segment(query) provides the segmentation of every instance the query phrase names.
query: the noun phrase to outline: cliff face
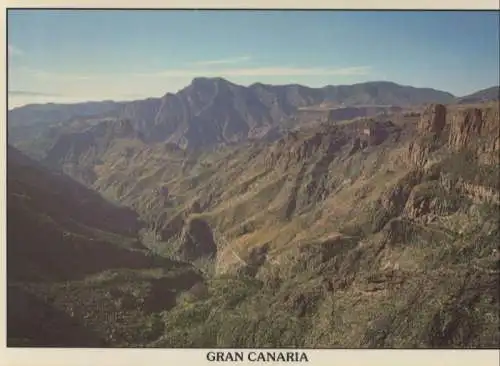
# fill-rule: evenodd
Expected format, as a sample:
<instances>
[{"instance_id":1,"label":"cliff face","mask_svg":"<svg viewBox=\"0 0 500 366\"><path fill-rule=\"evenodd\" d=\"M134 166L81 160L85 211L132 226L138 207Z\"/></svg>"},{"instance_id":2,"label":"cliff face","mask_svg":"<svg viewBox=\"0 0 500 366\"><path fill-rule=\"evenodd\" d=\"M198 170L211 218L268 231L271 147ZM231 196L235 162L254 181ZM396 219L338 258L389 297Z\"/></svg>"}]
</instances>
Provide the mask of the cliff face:
<instances>
[{"instance_id":1,"label":"cliff face","mask_svg":"<svg viewBox=\"0 0 500 366\"><path fill-rule=\"evenodd\" d=\"M429 158L429 154L436 149L436 144L440 141L443 130L445 128L447 115L447 111L445 106L441 104L435 104L428 107L424 112L417 126L417 134L415 141L411 142L408 148L408 159L411 164L422 168L427 162Z\"/></svg>"},{"instance_id":2,"label":"cliff face","mask_svg":"<svg viewBox=\"0 0 500 366\"><path fill-rule=\"evenodd\" d=\"M486 164L499 164L498 153L500 146L499 128L500 124L499 107L498 103L494 103L485 108L467 108L456 112L451 123L449 143L450 148L457 151L465 149L473 150L479 159Z\"/></svg>"},{"instance_id":3,"label":"cliff face","mask_svg":"<svg viewBox=\"0 0 500 366\"><path fill-rule=\"evenodd\" d=\"M447 110L445 106L441 104L435 104L428 107L421 118L418 125L418 129L421 134L430 133L439 136L446 124Z\"/></svg>"},{"instance_id":4,"label":"cliff face","mask_svg":"<svg viewBox=\"0 0 500 366\"><path fill-rule=\"evenodd\" d=\"M459 150L465 147L475 139L481 136L482 128L484 123L482 110L476 108L469 108L465 110L458 112L452 119L450 126L449 146L453 149Z\"/></svg>"},{"instance_id":5,"label":"cliff face","mask_svg":"<svg viewBox=\"0 0 500 366\"><path fill-rule=\"evenodd\" d=\"M456 204L449 201L443 203L441 197L447 194L451 194L466 197L476 203L488 203L495 204L499 203L498 182L500 178L498 173L499 153L499 134L500 130L499 109L498 103L492 103L481 106L447 107L440 105L431 105L424 113L417 126L417 135L414 141L409 144L407 152L407 162L414 168L439 178L439 184L420 186L411 193L405 210L409 217L415 218L427 214L437 214L447 212Z\"/></svg>"},{"instance_id":6,"label":"cliff face","mask_svg":"<svg viewBox=\"0 0 500 366\"><path fill-rule=\"evenodd\" d=\"M420 120L417 129L417 137L408 147L408 161L415 165L423 167L427 162L430 153L445 146L450 150L458 152L464 150L471 151L484 164L496 164L498 160L498 153L500 145L499 128L500 124L498 103L491 103L480 108L476 107L467 107L463 108L453 107L446 107L442 105L433 105L427 108Z\"/></svg>"}]
</instances>

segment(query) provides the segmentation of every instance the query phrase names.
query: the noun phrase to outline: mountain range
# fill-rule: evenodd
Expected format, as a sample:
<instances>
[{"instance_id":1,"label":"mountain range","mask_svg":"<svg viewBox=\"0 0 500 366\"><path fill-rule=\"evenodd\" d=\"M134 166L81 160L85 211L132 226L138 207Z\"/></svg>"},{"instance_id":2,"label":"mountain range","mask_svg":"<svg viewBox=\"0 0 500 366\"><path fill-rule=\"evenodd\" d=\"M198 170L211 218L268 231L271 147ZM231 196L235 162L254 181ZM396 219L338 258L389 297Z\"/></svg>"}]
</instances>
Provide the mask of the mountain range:
<instances>
[{"instance_id":1,"label":"mountain range","mask_svg":"<svg viewBox=\"0 0 500 366\"><path fill-rule=\"evenodd\" d=\"M28 106L10 111L7 183L8 341L9 346L208 347L445 348L494 348L498 346L499 260L499 105L495 91L482 91L460 100L446 92L400 86L392 83L370 83L313 89L297 85L276 86L260 84L242 87L219 78L198 78L178 93L140 101L96 105Z\"/></svg>"},{"instance_id":2,"label":"mountain range","mask_svg":"<svg viewBox=\"0 0 500 366\"><path fill-rule=\"evenodd\" d=\"M457 100L452 94L428 88L416 88L388 82L371 82L351 85L329 86L321 88L312 88L299 85L286 85L278 86L256 83L246 87L235 84L221 78L194 78L191 84L174 94L168 93L162 97L128 102L94 102L63 105L52 104L44 105L30 105L9 110L9 141L14 144L45 135L49 127L53 127L61 134L60 126L66 129L85 128L103 119L129 120L134 128L149 142L172 142L184 147L197 148L237 142L258 138L274 138L281 135L281 131L295 126L300 116L310 109L322 111L321 116L335 109L335 120L365 116L375 113L382 113L391 106L405 107L433 103L451 103ZM485 100L495 99L495 94L485 94ZM478 98L473 95L459 99ZM311 118L308 114L305 119L310 122Z\"/></svg>"}]
</instances>

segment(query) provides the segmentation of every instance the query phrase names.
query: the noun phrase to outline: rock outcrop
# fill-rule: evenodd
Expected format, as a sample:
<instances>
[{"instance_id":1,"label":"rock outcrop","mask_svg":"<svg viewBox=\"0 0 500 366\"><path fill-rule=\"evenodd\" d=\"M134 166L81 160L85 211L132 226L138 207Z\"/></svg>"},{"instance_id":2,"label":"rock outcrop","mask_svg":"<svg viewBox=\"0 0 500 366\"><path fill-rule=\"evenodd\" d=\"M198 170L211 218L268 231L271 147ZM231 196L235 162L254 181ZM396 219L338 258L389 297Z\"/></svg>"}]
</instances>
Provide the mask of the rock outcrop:
<instances>
[{"instance_id":1,"label":"rock outcrop","mask_svg":"<svg viewBox=\"0 0 500 366\"><path fill-rule=\"evenodd\" d=\"M430 153L435 150L436 144L439 140L446 123L446 117L447 113L445 105L440 104L434 104L429 106L423 114L417 126L418 136L416 140L410 143L408 150L407 160L412 164L419 167L423 167L427 163Z\"/></svg>"},{"instance_id":2,"label":"rock outcrop","mask_svg":"<svg viewBox=\"0 0 500 366\"><path fill-rule=\"evenodd\" d=\"M452 122L450 128L449 146L453 149L458 150L465 147L475 138L480 136L483 124L482 113L480 109L476 108L472 108L459 112Z\"/></svg>"},{"instance_id":3,"label":"rock outcrop","mask_svg":"<svg viewBox=\"0 0 500 366\"><path fill-rule=\"evenodd\" d=\"M268 155L265 158L265 164L267 168L274 168L278 167L285 170L291 165L296 165L305 162L315 156L329 155L333 154L343 146L349 142L349 138L344 131L335 127L327 127L311 135L300 136L295 132L291 132L277 142L275 144Z\"/></svg>"},{"instance_id":4,"label":"rock outcrop","mask_svg":"<svg viewBox=\"0 0 500 366\"><path fill-rule=\"evenodd\" d=\"M423 167L427 162L428 155L431 151L431 146L425 143L425 140L420 139L410 143L408 150L407 158L410 163L418 167Z\"/></svg>"},{"instance_id":5,"label":"rock outcrop","mask_svg":"<svg viewBox=\"0 0 500 366\"><path fill-rule=\"evenodd\" d=\"M456 151L467 149L474 152L481 163L488 164L498 165L500 161L498 154L500 147L500 125L499 106L497 102L490 106L483 108L469 108L458 111L450 123L450 135L448 143L449 148Z\"/></svg>"},{"instance_id":6,"label":"rock outcrop","mask_svg":"<svg viewBox=\"0 0 500 366\"><path fill-rule=\"evenodd\" d=\"M485 202L490 203L500 203L500 199L498 191L497 191L491 187L487 187L482 185L475 184L468 182L464 182L463 180L459 180L456 184L456 189L457 189L477 203Z\"/></svg>"},{"instance_id":7,"label":"rock outcrop","mask_svg":"<svg viewBox=\"0 0 500 366\"><path fill-rule=\"evenodd\" d=\"M432 217L436 215L446 215L452 213L457 209L458 205L454 195L451 193L444 191L437 181L433 181L429 182L426 182L416 187L411 193L406 203L404 210L404 215L412 219L417 219L425 216Z\"/></svg>"},{"instance_id":8,"label":"rock outcrop","mask_svg":"<svg viewBox=\"0 0 500 366\"><path fill-rule=\"evenodd\" d=\"M414 187L419 184L422 179L423 173L419 170L413 170L403 177L395 186L388 190L383 193L380 199L380 202L383 208L388 212L391 217L394 217L400 214L404 207Z\"/></svg>"},{"instance_id":9,"label":"rock outcrop","mask_svg":"<svg viewBox=\"0 0 500 366\"><path fill-rule=\"evenodd\" d=\"M217 251L217 246L216 246L212 231L208 223L201 219L197 218L193 218L188 222L183 231L181 237L181 244L178 250L179 256L185 260L191 261L203 257L214 257Z\"/></svg>"},{"instance_id":10,"label":"rock outcrop","mask_svg":"<svg viewBox=\"0 0 500 366\"><path fill-rule=\"evenodd\" d=\"M433 104L426 109L421 118L418 125L418 129L420 134L425 134L432 133L430 134L440 135L446 124L446 119L447 111L445 106L441 104Z\"/></svg>"}]
</instances>

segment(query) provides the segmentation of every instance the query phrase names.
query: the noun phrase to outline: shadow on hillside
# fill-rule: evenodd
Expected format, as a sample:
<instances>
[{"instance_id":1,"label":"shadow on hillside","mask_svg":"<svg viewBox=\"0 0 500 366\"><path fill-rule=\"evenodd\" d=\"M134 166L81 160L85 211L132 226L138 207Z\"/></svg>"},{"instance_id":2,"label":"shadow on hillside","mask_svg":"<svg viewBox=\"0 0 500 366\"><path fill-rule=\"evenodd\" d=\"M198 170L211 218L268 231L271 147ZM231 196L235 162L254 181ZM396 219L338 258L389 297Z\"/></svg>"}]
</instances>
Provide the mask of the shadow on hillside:
<instances>
[{"instance_id":1,"label":"shadow on hillside","mask_svg":"<svg viewBox=\"0 0 500 366\"><path fill-rule=\"evenodd\" d=\"M106 347L107 343L92 331L75 319L39 299L35 296L17 287L9 286L7 292L7 347Z\"/></svg>"}]
</instances>

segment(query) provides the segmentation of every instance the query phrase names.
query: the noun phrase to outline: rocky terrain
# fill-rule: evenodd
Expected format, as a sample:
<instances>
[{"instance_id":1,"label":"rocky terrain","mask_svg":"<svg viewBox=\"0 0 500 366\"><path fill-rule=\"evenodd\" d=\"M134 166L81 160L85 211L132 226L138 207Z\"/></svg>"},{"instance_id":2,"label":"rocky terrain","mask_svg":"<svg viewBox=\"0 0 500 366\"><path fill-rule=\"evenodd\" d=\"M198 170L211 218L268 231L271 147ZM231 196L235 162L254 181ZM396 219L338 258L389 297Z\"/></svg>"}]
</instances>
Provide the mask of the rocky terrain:
<instances>
[{"instance_id":1,"label":"rocky terrain","mask_svg":"<svg viewBox=\"0 0 500 366\"><path fill-rule=\"evenodd\" d=\"M495 348L499 342L499 191L499 102L456 104L453 96L435 91L411 89L413 98L390 83L311 89L298 86L274 87L258 84L245 88L217 79L197 79L184 90L161 98L127 104L113 117L74 119L61 127L46 129L42 143L27 139L15 145L40 160L36 163L12 148L9 152L8 252L10 301L45 310L32 313L38 325L58 311L58 333L43 338L22 319L16 311L8 313L11 344L89 345L167 347L202 347ZM63 334L82 334L73 340Z\"/></svg>"}]
</instances>

